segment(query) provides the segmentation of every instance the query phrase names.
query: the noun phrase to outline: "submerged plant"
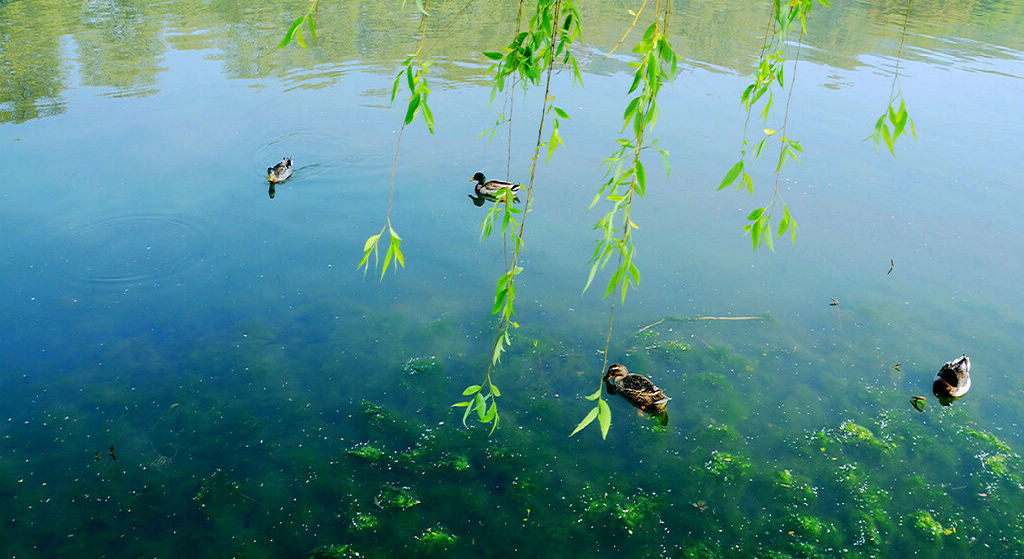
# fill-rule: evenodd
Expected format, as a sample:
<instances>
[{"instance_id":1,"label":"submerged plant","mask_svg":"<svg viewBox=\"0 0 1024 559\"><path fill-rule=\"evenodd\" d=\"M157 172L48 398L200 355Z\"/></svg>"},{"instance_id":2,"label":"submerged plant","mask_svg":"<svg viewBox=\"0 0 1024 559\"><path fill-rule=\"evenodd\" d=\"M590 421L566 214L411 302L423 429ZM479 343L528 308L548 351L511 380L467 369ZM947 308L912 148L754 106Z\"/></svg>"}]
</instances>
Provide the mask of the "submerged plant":
<instances>
[{"instance_id":1,"label":"submerged plant","mask_svg":"<svg viewBox=\"0 0 1024 559\"><path fill-rule=\"evenodd\" d=\"M376 516L372 514L360 512L358 512L351 518L351 523L354 530L359 531L368 531L377 529L380 524L380 519Z\"/></svg>"},{"instance_id":2,"label":"submerged plant","mask_svg":"<svg viewBox=\"0 0 1024 559\"><path fill-rule=\"evenodd\" d=\"M385 455L384 451L368 444L369 443L362 443L351 449L347 450L347 453L362 459L369 461L376 461L380 459Z\"/></svg>"},{"instance_id":3,"label":"submerged plant","mask_svg":"<svg viewBox=\"0 0 1024 559\"><path fill-rule=\"evenodd\" d=\"M307 559L356 559L363 556L349 544L334 544L321 546L314 549L307 555Z\"/></svg>"},{"instance_id":4,"label":"submerged plant","mask_svg":"<svg viewBox=\"0 0 1024 559\"><path fill-rule=\"evenodd\" d=\"M447 551L451 546L455 544L458 538L447 532L439 526L435 526L424 531L423 533L416 537L418 541L417 546L422 550L429 553L433 553Z\"/></svg>"},{"instance_id":5,"label":"submerged plant","mask_svg":"<svg viewBox=\"0 0 1024 559\"><path fill-rule=\"evenodd\" d=\"M421 501L413 494L411 488L397 485L385 484L381 489L374 501L377 506L383 509L393 509L404 510L420 504Z\"/></svg>"}]
</instances>

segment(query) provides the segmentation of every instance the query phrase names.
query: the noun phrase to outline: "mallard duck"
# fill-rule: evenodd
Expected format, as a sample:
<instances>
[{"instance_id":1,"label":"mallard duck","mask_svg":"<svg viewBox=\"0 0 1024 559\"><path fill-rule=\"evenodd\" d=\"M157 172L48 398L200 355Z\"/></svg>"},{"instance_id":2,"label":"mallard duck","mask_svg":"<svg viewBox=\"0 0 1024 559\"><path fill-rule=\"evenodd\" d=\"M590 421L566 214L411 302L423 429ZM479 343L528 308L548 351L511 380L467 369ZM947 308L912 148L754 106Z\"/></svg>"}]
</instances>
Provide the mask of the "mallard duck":
<instances>
[{"instance_id":1,"label":"mallard duck","mask_svg":"<svg viewBox=\"0 0 1024 559\"><path fill-rule=\"evenodd\" d=\"M496 196L506 189L510 190L514 193L518 193L521 187L521 185L507 181L502 181L494 180L486 181L483 173L477 172L469 182L476 182L475 191L478 195L487 196Z\"/></svg>"},{"instance_id":2,"label":"mallard duck","mask_svg":"<svg viewBox=\"0 0 1024 559\"><path fill-rule=\"evenodd\" d=\"M652 383L649 379L642 375L629 373L628 369L623 364L611 364L604 378L608 394L619 394L637 408L653 415L663 414L667 403L670 399L663 390Z\"/></svg>"},{"instance_id":3,"label":"mallard duck","mask_svg":"<svg viewBox=\"0 0 1024 559\"><path fill-rule=\"evenodd\" d=\"M288 179L292 174L292 161L290 157L284 157L282 161L267 169L268 177L269 182L274 183L282 182Z\"/></svg>"},{"instance_id":4,"label":"mallard duck","mask_svg":"<svg viewBox=\"0 0 1024 559\"><path fill-rule=\"evenodd\" d=\"M943 406L947 406L957 399L963 397L969 390L971 386L970 371L970 359L965 354L955 360L944 364L936 376L933 383L933 392Z\"/></svg>"}]
</instances>

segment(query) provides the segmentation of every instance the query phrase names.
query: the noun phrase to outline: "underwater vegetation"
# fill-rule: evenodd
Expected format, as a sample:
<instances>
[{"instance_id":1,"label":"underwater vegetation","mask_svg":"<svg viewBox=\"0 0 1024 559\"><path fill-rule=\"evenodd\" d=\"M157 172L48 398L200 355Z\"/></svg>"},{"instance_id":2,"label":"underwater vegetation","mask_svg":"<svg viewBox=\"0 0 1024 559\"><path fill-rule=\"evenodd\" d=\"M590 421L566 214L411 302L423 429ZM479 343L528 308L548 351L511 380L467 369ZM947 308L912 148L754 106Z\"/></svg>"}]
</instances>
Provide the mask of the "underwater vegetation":
<instances>
[{"instance_id":1,"label":"underwater vegetation","mask_svg":"<svg viewBox=\"0 0 1024 559\"><path fill-rule=\"evenodd\" d=\"M802 405L813 394L802 391L780 397L761 388L759 374L799 374L828 367L792 343L768 348L729 338L705 323L671 323L671 329L651 328L617 346L639 370L658 371L658 382L673 398L673 423L663 427L619 401L613 434L603 443L596 431L565 438L576 417L572 390L590 358L532 330L536 344L516 346L540 368L507 375L507 380L534 388L505 394L508 424L493 435L461 427L461 411L425 397L440 385L457 392L479 363L395 355L388 376L403 379L377 394L334 392L334 372L277 351L288 340L272 328L245 327L253 335L237 346L179 348L192 371L175 384L155 387L149 399L162 404L125 403L126 390L112 381L89 388L92 405L56 399L63 385L37 393L8 380L2 387L14 397L39 401L42 421L6 426L2 443L14 460L0 460L0 493L11 505L13 519L0 528L13 553L30 556L29 540L43 553L86 554L97 546L115 545L129 556L191 555L269 557L306 553L308 557L366 557L423 556L490 557L591 553L631 557L871 557L901 555L1011 556L1024 552L1024 465L1009 438L976 424L966 406L914 411L898 391L843 391L847 379L837 375L828 390L842 415ZM193 539L232 534L196 554ZM75 537L61 543L45 537L56 526ZM414 347L411 355L438 355L436 347ZM55 502L67 503L55 522L48 512ZM114 444L118 459L95 455ZM148 359L158 359L161 352L144 349Z\"/></svg>"}]
</instances>

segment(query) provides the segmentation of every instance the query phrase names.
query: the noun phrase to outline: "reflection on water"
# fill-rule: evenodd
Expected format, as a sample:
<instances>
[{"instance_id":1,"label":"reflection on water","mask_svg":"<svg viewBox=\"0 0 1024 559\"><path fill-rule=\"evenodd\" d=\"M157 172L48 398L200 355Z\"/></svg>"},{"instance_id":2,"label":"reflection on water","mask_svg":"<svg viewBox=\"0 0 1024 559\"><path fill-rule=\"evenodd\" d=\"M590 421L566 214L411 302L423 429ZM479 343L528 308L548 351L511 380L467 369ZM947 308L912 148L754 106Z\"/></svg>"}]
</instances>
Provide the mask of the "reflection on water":
<instances>
[{"instance_id":1,"label":"reflection on water","mask_svg":"<svg viewBox=\"0 0 1024 559\"><path fill-rule=\"evenodd\" d=\"M276 76L292 88L322 88L331 86L355 69L389 73L413 48L419 20L412 14L398 14L366 5L341 3L321 6L319 42L314 50L274 49L285 25L302 5L276 7L227 2L198 3L122 1L114 2L40 0L0 5L0 67L9 78L0 83L0 122L18 122L62 113L61 93L68 87L71 69L83 85L105 88L110 96L135 96L156 94L166 49L207 51L209 57L222 62L225 76L249 79ZM1004 72L998 60L1021 61L1024 40L1015 32L1022 8L1014 1L977 3L964 0L950 0L913 6L904 58L915 61L949 64L979 71ZM882 56L877 69L891 73L906 3L894 2L859 2L815 10L804 57L809 61L845 69L856 68L869 57ZM746 4L690 1L675 6L674 44L692 66L707 70L747 73L761 41L766 11ZM514 3L495 6L470 1L463 7L437 14L429 21L427 49L445 88L457 84L484 84L478 53L495 48L507 22L516 18ZM588 4L581 7L588 24L584 41L596 52L582 52L577 56L588 73L599 75L623 71L623 57L607 59L601 55L613 46L631 19L629 4L617 1Z\"/></svg>"},{"instance_id":2,"label":"reflection on water","mask_svg":"<svg viewBox=\"0 0 1024 559\"><path fill-rule=\"evenodd\" d=\"M632 20L625 2L586 2L585 89L573 89L568 71L555 77L552 92L572 117L561 124L566 145L538 170L524 253L513 345L493 373L501 389L501 426L494 435L460 425L459 392L485 370L493 343L493 289L506 255L499 240L478 241L483 211L465 204L468 177L478 170L527 177L539 103L534 92L516 100L510 144L503 127L493 143L473 139L495 120L482 70L515 21L515 2L434 5L427 35L437 135L407 126L396 167L391 221L402 237L407 268L381 282L354 270L367 236L381 230L404 108L388 105L396 65L413 49L418 16L412 3L390 12L374 4L323 3L316 49L274 49L284 29L309 2L0 1L0 143L7 157L0 186L4 311L0 316L0 495L5 505L0 537L9 556L284 557L357 551L365 557L610 555L628 557L1020 556L1024 550L1021 378L1016 373L1024 312L1013 298L1024 270L1016 172L1005 151L1019 140L1023 31L1021 2L942 1L912 6L902 85L919 137L899 144L895 159L864 142L889 90L906 2L849 2L813 11L789 124L807 150L802 165L787 168L779 189L802 226L795 246L780 242L776 254L752 253L740 227L758 197L714 190L735 157L744 120L736 102L762 38L766 7L737 2L675 2L673 43L690 65L665 94L656 132L672 155L669 177L648 162L648 197L634 208L641 287L617 307L609 357L648 377L671 399L671 423L640 416L616 395L608 440L592 428L569 438L600 382L609 304L595 288L581 296L598 215L586 213L618 130L630 53L604 56ZM915 406L952 350L971 353L971 393L953 406ZM294 156L294 175L276 188L263 169ZM494 200L468 194L475 207Z\"/></svg>"}]
</instances>

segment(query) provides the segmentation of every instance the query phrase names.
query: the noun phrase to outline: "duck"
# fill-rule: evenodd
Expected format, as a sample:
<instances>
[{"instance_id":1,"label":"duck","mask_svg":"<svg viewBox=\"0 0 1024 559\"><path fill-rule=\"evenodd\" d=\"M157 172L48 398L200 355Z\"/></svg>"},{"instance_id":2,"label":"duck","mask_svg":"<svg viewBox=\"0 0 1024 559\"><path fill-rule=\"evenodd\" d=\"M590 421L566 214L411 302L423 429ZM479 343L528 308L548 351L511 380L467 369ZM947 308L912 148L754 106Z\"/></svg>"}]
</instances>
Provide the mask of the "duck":
<instances>
[{"instance_id":1,"label":"duck","mask_svg":"<svg viewBox=\"0 0 1024 559\"><path fill-rule=\"evenodd\" d=\"M278 183L287 180L292 174L292 159L289 157L285 157L277 164L267 169L269 183Z\"/></svg>"},{"instance_id":2,"label":"duck","mask_svg":"<svg viewBox=\"0 0 1024 559\"><path fill-rule=\"evenodd\" d=\"M667 397L664 391L643 375L630 373L625 365L616 363L610 365L603 379L609 394L619 394L631 404L639 409L660 419L665 418L662 424L668 423L665 413L666 404L671 398Z\"/></svg>"},{"instance_id":3,"label":"duck","mask_svg":"<svg viewBox=\"0 0 1024 559\"><path fill-rule=\"evenodd\" d=\"M469 182L476 182L475 191L479 196L496 196L502 193L502 191L509 190L515 194L521 189L521 185L514 182L494 180L487 181L483 173L477 171Z\"/></svg>"},{"instance_id":4,"label":"duck","mask_svg":"<svg viewBox=\"0 0 1024 559\"><path fill-rule=\"evenodd\" d=\"M933 384L933 393L943 406L949 406L954 401L964 396L969 390L971 386L971 379L969 374L971 365L969 357L964 354L959 358L944 364L936 375Z\"/></svg>"}]
</instances>

